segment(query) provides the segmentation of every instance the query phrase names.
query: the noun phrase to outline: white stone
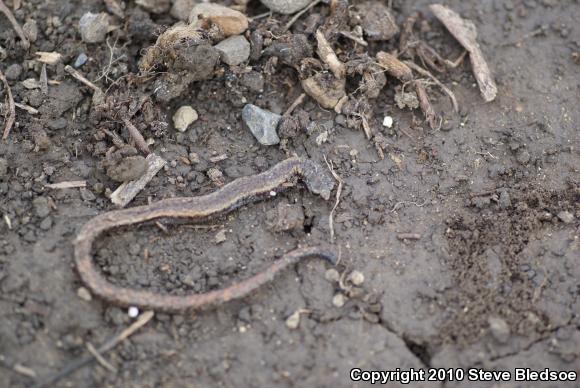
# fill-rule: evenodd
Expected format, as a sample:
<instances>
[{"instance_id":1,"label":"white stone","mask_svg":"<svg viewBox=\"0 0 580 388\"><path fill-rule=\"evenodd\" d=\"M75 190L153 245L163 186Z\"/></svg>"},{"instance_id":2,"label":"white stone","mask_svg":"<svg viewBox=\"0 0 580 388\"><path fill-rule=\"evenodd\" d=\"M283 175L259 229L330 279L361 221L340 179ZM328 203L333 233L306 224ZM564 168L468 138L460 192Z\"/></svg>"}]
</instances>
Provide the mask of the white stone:
<instances>
[{"instance_id":1,"label":"white stone","mask_svg":"<svg viewBox=\"0 0 580 388\"><path fill-rule=\"evenodd\" d=\"M173 116L174 128L181 132L185 132L190 124L194 123L198 118L198 114L195 109L190 106L182 106L177 110Z\"/></svg>"},{"instance_id":2,"label":"white stone","mask_svg":"<svg viewBox=\"0 0 580 388\"><path fill-rule=\"evenodd\" d=\"M383 121L382 125L388 128L391 128L393 124L394 121L392 117L390 116L385 116L383 120Z\"/></svg>"}]
</instances>

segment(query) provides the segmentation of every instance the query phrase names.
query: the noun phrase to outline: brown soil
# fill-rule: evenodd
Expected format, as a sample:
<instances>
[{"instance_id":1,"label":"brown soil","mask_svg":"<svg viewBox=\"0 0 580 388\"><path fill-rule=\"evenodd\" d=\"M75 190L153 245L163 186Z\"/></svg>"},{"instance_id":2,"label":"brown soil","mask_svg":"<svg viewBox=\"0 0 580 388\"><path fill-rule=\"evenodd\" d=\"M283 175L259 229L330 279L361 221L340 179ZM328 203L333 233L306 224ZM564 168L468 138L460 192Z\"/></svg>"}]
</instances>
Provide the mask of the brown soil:
<instances>
[{"instance_id":1,"label":"brown soil","mask_svg":"<svg viewBox=\"0 0 580 388\"><path fill-rule=\"evenodd\" d=\"M69 375L60 386L351 386L350 368L378 369L442 367L515 368L580 370L580 277L579 98L580 6L577 1L522 0L486 2L454 0L445 4L477 24L480 44L498 83L498 98L487 105L482 100L467 62L440 77L457 95L461 110L456 116L447 97L434 86L428 89L435 108L446 120L441 130L430 130L421 111L400 110L394 102L393 78L370 105L370 125L381 137L385 158L380 160L377 148L362 131L348 128L345 117L321 108L309 97L293 114L312 124L310 133L289 124L282 146L261 146L241 123L241 108L247 102L281 114L302 92L296 71L280 62L273 71L265 56L248 64L265 79L263 92L256 86L256 74L236 71L221 63L214 79L194 82L177 100L144 106L133 122L146 136L156 139L151 149L169 162L129 206L175 196L196 196L217 189L206 173L217 167L226 181L263 171L294 152L324 163L325 154L345 184L335 216L336 245L341 253L340 272L361 271L365 276L363 290L350 290L352 298L340 309L331 303L340 286L325 279L326 262L303 262L248 298L200 314L156 314L152 322L104 356L118 370L115 374L95 362ZM39 108L36 116L17 109L17 123L6 142L0 143L0 155L7 163L7 172L0 174L0 358L0 387L28 386L34 382L19 366L30 368L40 380L86 352L86 342L98 346L132 322L126 311L97 299L86 301L77 295L82 285L73 265L72 242L77 230L93 216L115 208L105 194L119 185L106 174L111 139L98 134L100 126L129 137L117 119L90 110L91 93L63 71L82 51L91 58L79 71L94 81L110 63L107 44L83 44L77 29L79 19L86 11L105 11L103 1L30 1L14 14L21 23L31 17L39 23L39 35L29 52L54 50L63 54L62 64L48 67L48 79L60 81L46 94L22 87L22 80L38 77L40 67L30 60L6 18L0 15L0 45L8 50L0 69L19 63L25 68L16 80L9 80L15 100ZM94 258L111 282L176 294L217 289L260 271L282 253L298 246L330 241L328 216L333 204L296 187L279 197L240 209L202 227L166 222L167 233L154 224L117 231L100 239ZM150 15L129 1L116 53L123 56L98 83L106 90L113 80L137 70L143 48L153 44L159 31L175 22L168 14ZM451 59L462 50L427 8L429 1L393 2L398 23L415 10L423 11L431 27L422 37ZM137 82L127 75L112 86L109 106L131 111L131 98L153 92L154 82ZM182 103L194 106L200 118L185 134L173 130L171 116ZM47 189L47 183L86 179L87 189ZM253 21L249 30L286 23L288 15ZM279 228L279 218L288 204L297 204L290 227ZM310 13L326 15L328 6L321 3L292 26L300 33ZM286 327L286 319L298 309L307 309L295 331ZM393 50L392 43L370 42L369 53ZM246 14L255 16L267 10L258 2L251 1ZM503 320L510 332L492 330L493 319ZM380 125L386 113L396 122L391 130ZM419 240L399 240L399 233L419 233ZM185 163L191 151L200 155L201 163ZM318 146L316 138L327 129L328 141ZM225 153L228 159L214 163L209 158ZM438 385L452 387L468 383L447 381ZM565 223L564 211L575 217ZM215 238L223 229L225 242Z\"/></svg>"}]
</instances>

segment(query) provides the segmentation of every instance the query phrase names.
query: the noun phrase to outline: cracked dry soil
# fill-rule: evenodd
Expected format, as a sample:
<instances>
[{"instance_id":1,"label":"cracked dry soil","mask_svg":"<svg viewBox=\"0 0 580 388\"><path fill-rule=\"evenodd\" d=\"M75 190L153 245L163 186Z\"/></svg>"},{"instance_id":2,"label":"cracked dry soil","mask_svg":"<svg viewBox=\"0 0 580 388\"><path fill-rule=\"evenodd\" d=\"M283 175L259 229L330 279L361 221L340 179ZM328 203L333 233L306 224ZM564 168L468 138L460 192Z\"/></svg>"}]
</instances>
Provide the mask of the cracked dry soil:
<instances>
[{"instance_id":1,"label":"cracked dry soil","mask_svg":"<svg viewBox=\"0 0 580 388\"><path fill-rule=\"evenodd\" d=\"M364 292L339 308L331 303L339 287L325 278L326 263L314 260L300 264L251 296L206 312L174 315L158 314L147 326L104 356L118 370L115 374L95 363L68 376L58 386L327 386L344 387L357 385L348 380L350 368L379 369L442 367L516 368L580 370L579 137L580 67L571 55L580 51L580 4L576 1L450 1L445 4L476 22L481 46L498 83L499 95L493 103L483 104L467 63L441 78L456 92L462 113L439 131L429 130L420 113L398 110L387 87L373 103L374 117L370 125L383 132L389 144L383 161L362 132L342 127L340 118L307 99L301 108L313 122L330 129L328 141L319 146L315 134L301 133L290 139L287 149L323 163L326 154L345 184L335 216L336 245L341 248L340 272L356 269L365 275ZM81 283L73 267L71 242L80 226L93 216L114 208L102 191L116 186L103 172L93 152L97 140L87 119L90 94L59 68L48 74L61 82L51 86L37 117L21 111L8 141L0 144L0 155L9 165L0 179L0 212L9 216L12 224L0 223L0 387L29 386L34 380L14 370L15 365L27 366L41 379L87 351L85 343L100 344L132 322L125 311L94 298L89 301L77 296ZM275 198L243 208L201 227L166 222L167 233L152 225L120 230L101 238L95 249L95 260L109 279L119 284L171 293L200 292L230 284L262 269L278 255L300 245L329 241L328 215L333 206L298 186ZM133 201L132 206L172 196L196 196L216 189L204 174L211 167L219 167L226 181L263 171L286 157L281 148L259 146L241 123L241 99L274 111L284 111L302 91L287 69L267 80L262 93L247 87L224 66L224 72L211 80L197 83L178 100L161 108L169 118L183 100L193 105L201 117L185 135L168 129L157 138L153 149L170 162ZM82 71L94 80L109 58L106 45L84 45L75 30L83 12L105 9L101 1L25 1L18 20L28 15L45 23L47 15L58 16L65 27L49 37L41 33L36 44L39 51L59 50L70 61L82 50L93 59ZM124 48L133 69L139 57L139 49L155 40L154 30ZM443 27L431 19L433 44L460 49ZM401 19L417 9L426 12L428 1L394 2L394 9ZM45 183L86 179L87 189L48 190ZM434 106L438 112L453 112L448 99L432 88ZM6 19L0 18L0 44L16 39ZM307 309L295 331L286 327L285 320L298 309ZM2 67L23 62L24 55L14 47ZM14 85L15 98L33 100L37 95ZM463 387L469 383L448 381L414 386ZM153 16L153 27L175 22L167 14ZM380 126L385 113L395 118L393 131ZM182 161L193 151L204 159L194 166ZM287 218L289 205L296 220L278 229L281 215ZM39 148L34 128L43 128L47 137ZM419 234L419 240L398 240L399 233ZM229 158L212 164L208 158L225 153ZM129 1L127 14L143 12ZM541 26L546 27L538 34L516 42ZM252 15L265 11L253 2ZM575 216L563 223L563 211Z\"/></svg>"}]
</instances>

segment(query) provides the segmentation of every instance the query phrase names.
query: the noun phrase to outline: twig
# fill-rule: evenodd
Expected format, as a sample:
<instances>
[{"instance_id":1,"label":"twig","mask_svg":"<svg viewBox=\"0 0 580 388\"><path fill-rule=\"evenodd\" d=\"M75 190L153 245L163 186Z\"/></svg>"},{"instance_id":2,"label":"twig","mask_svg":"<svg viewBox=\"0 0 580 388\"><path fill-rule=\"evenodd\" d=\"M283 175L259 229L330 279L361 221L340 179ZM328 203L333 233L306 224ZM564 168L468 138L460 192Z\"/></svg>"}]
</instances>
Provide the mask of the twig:
<instances>
[{"instance_id":1,"label":"twig","mask_svg":"<svg viewBox=\"0 0 580 388\"><path fill-rule=\"evenodd\" d=\"M0 0L0 11L5 15L12 25L14 30L15 30L22 42L22 46L26 51L31 46L23 30L8 7L5 4L2 0Z\"/></svg>"},{"instance_id":2,"label":"twig","mask_svg":"<svg viewBox=\"0 0 580 388\"><path fill-rule=\"evenodd\" d=\"M39 112L38 110L28 105L23 104L19 103L15 103L15 107L19 108L26 111L30 114L35 115L33 114L38 114Z\"/></svg>"},{"instance_id":3,"label":"twig","mask_svg":"<svg viewBox=\"0 0 580 388\"><path fill-rule=\"evenodd\" d=\"M428 97L428 95L422 82L418 80L412 82L415 89L416 94L419 101L419 104L431 129L436 129L438 125L437 124L437 115L432 106Z\"/></svg>"},{"instance_id":4,"label":"twig","mask_svg":"<svg viewBox=\"0 0 580 388\"><path fill-rule=\"evenodd\" d=\"M46 188L54 189L58 189L79 188L83 188L87 186L87 182L85 180L82 180L78 181L68 181L50 184L45 185Z\"/></svg>"},{"instance_id":5,"label":"twig","mask_svg":"<svg viewBox=\"0 0 580 388\"><path fill-rule=\"evenodd\" d=\"M497 94L497 87L477 41L477 31L475 26L471 21L462 19L456 12L440 4L433 4L429 7L434 14L445 26L451 34L469 53L470 60L472 65L472 70L477 81L482 96L487 103L494 100Z\"/></svg>"},{"instance_id":6,"label":"twig","mask_svg":"<svg viewBox=\"0 0 580 388\"><path fill-rule=\"evenodd\" d=\"M154 311L147 311L142 314L133 324L119 334L113 337L96 350L99 354L103 354L107 352L129 337L146 324L154 317ZM56 374L34 385L33 388L39 388L51 386L58 381L91 362L94 358L93 354L89 354L68 364Z\"/></svg>"},{"instance_id":7,"label":"twig","mask_svg":"<svg viewBox=\"0 0 580 388\"><path fill-rule=\"evenodd\" d=\"M82 74L69 65L66 65L64 69L66 71L72 76L76 79L90 88L93 89L93 105L99 105L104 103L105 95L101 89L82 75Z\"/></svg>"},{"instance_id":8,"label":"twig","mask_svg":"<svg viewBox=\"0 0 580 388\"><path fill-rule=\"evenodd\" d=\"M137 128L131 122L127 117L123 117L122 119L133 140L135 141L135 144L139 150L141 150L147 156L150 152L149 148L144 138Z\"/></svg>"},{"instance_id":9,"label":"twig","mask_svg":"<svg viewBox=\"0 0 580 388\"><path fill-rule=\"evenodd\" d=\"M294 101L285 112L284 115L284 116L288 116L293 112L295 108L303 102L307 94L303 93L301 95L297 97Z\"/></svg>"},{"instance_id":10,"label":"twig","mask_svg":"<svg viewBox=\"0 0 580 388\"><path fill-rule=\"evenodd\" d=\"M417 240L421 239L421 235L417 233L401 233L397 235L397 238L400 240Z\"/></svg>"},{"instance_id":11,"label":"twig","mask_svg":"<svg viewBox=\"0 0 580 388\"><path fill-rule=\"evenodd\" d=\"M359 37L348 31L339 31L339 35L340 34L345 37L352 40L357 43L363 46L367 47L368 45L368 43L363 39Z\"/></svg>"},{"instance_id":12,"label":"twig","mask_svg":"<svg viewBox=\"0 0 580 388\"><path fill-rule=\"evenodd\" d=\"M0 70L0 80L2 80L7 91L7 96L9 108L9 114L7 120L6 118L5 126L2 138L2 140L6 140L15 121L16 115L15 108L15 104L12 93L11 89L3 73ZM0 2L3 6L2 0L0 0Z\"/></svg>"},{"instance_id":13,"label":"twig","mask_svg":"<svg viewBox=\"0 0 580 388\"><path fill-rule=\"evenodd\" d=\"M117 373L117 369L113 366L107 361L104 358L93 345L89 342L87 342L86 345L87 349L93 356L97 361L100 364L105 368L112 372L113 373Z\"/></svg>"},{"instance_id":14,"label":"twig","mask_svg":"<svg viewBox=\"0 0 580 388\"><path fill-rule=\"evenodd\" d=\"M426 205L428 201L426 200L421 204L416 203L418 202L408 201L401 201L396 203L393 207L390 212L392 213L399 209L398 208L398 207L405 204L410 204L414 205L418 207L422 207Z\"/></svg>"},{"instance_id":15,"label":"twig","mask_svg":"<svg viewBox=\"0 0 580 388\"><path fill-rule=\"evenodd\" d=\"M321 2L321 0L316 0L311 3L304 8L293 16L291 20L285 25L283 31L287 31L302 15L315 6Z\"/></svg>"},{"instance_id":16,"label":"twig","mask_svg":"<svg viewBox=\"0 0 580 388\"><path fill-rule=\"evenodd\" d=\"M428 71L410 61L403 61L406 65L420 74L424 76L428 77L446 93L450 97L455 112L458 113L459 109L457 101L455 96L453 92Z\"/></svg>"},{"instance_id":17,"label":"twig","mask_svg":"<svg viewBox=\"0 0 580 388\"><path fill-rule=\"evenodd\" d=\"M153 153L152 153L147 156L146 160L148 164L147 170L139 179L123 183L112 193L110 198L113 203L121 207L126 206L148 183L167 162L162 158Z\"/></svg>"},{"instance_id":18,"label":"twig","mask_svg":"<svg viewBox=\"0 0 580 388\"><path fill-rule=\"evenodd\" d=\"M335 172L332 161L329 162L324 154L324 159L331 173L335 179L338 183L338 186L336 196L336 200L334 205L330 212L329 217L330 240L333 244L335 235L334 224L334 213L339 204L343 186L343 181L337 173Z\"/></svg>"}]
</instances>

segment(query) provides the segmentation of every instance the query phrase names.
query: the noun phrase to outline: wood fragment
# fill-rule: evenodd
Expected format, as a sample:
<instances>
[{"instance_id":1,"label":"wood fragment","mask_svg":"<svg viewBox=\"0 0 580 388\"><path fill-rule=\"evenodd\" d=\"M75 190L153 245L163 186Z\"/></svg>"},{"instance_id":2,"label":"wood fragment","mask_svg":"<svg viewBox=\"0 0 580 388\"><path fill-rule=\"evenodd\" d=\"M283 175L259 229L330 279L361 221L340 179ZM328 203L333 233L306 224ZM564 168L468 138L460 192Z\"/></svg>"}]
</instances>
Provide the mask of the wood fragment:
<instances>
[{"instance_id":1,"label":"wood fragment","mask_svg":"<svg viewBox=\"0 0 580 388\"><path fill-rule=\"evenodd\" d=\"M421 239L422 236L420 234L416 233L401 233L397 235L397 238L400 240L417 240Z\"/></svg>"},{"instance_id":2,"label":"wood fragment","mask_svg":"<svg viewBox=\"0 0 580 388\"><path fill-rule=\"evenodd\" d=\"M382 51L375 54L379 65L385 69L387 73L395 77L404 83L413 79L413 74L411 69L403 62L393 55Z\"/></svg>"},{"instance_id":3,"label":"wood fragment","mask_svg":"<svg viewBox=\"0 0 580 388\"><path fill-rule=\"evenodd\" d=\"M423 68L410 61L403 62L409 67L420 74L428 77L444 91L449 97L452 103L455 112L459 114L459 109L458 105L457 100L453 92L434 76L430 72Z\"/></svg>"},{"instance_id":4,"label":"wood fragment","mask_svg":"<svg viewBox=\"0 0 580 388\"><path fill-rule=\"evenodd\" d=\"M301 104L304 100L306 96L306 94L305 93L301 93L294 101L284 113L283 116L290 116L296 107Z\"/></svg>"},{"instance_id":5,"label":"wood fragment","mask_svg":"<svg viewBox=\"0 0 580 388\"><path fill-rule=\"evenodd\" d=\"M151 154L147 143L144 138L140 132L135 126L127 117L123 117L122 119L130 135L134 141L137 148L146 155Z\"/></svg>"},{"instance_id":6,"label":"wood fragment","mask_svg":"<svg viewBox=\"0 0 580 388\"><path fill-rule=\"evenodd\" d=\"M340 61L337 56L324 34L319 28L316 32L316 36L318 48L317 52L321 60L328 65L330 69L334 75L337 79L341 79L345 77L346 67L343 62Z\"/></svg>"},{"instance_id":7,"label":"wood fragment","mask_svg":"<svg viewBox=\"0 0 580 388\"><path fill-rule=\"evenodd\" d=\"M25 50L29 50L30 44L23 30L14 16L10 10L5 4L2 0L0 0L0 12L3 13L10 22L13 28L21 40L22 45Z\"/></svg>"},{"instance_id":8,"label":"wood fragment","mask_svg":"<svg viewBox=\"0 0 580 388\"><path fill-rule=\"evenodd\" d=\"M477 41L477 31L473 22L464 19L452 10L440 4L433 4L429 7L434 14L445 26L450 33L469 53L471 63L473 72L479 86L480 91L485 101L489 102L494 100L497 94L497 87L494 81L487 63Z\"/></svg>"},{"instance_id":9,"label":"wood fragment","mask_svg":"<svg viewBox=\"0 0 580 388\"><path fill-rule=\"evenodd\" d=\"M104 358L93 345L89 342L87 342L86 345L87 349L93 356L101 366L113 373L117 373L117 369L113 366L107 361Z\"/></svg>"},{"instance_id":10,"label":"wood fragment","mask_svg":"<svg viewBox=\"0 0 580 388\"><path fill-rule=\"evenodd\" d=\"M76 181L67 181L56 183L50 184L46 184L45 187L51 189L59 189L80 188L84 188L87 186L87 182L84 180L78 180Z\"/></svg>"},{"instance_id":11,"label":"wood fragment","mask_svg":"<svg viewBox=\"0 0 580 388\"><path fill-rule=\"evenodd\" d=\"M46 64L43 64L39 80L40 87L41 91L44 95L48 95L48 80L47 75Z\"/></svg>"},{"instance_id":12,"label":"wood fragment","mask_svg":"<svg viewBox=\"0 0 580 388\"><path fill-rule=\"evenodd\" d=\"M369 46L368 45L368 44L365 40L358 36L348 31L342 30L344 31L339 31L339 34L365 47Z\"/></svg>"},{"instance_id":13,"label":"wood fragment","mask_svg":"<svg viewBox=\"0 0 580 388\"><path fill-rule=\"evenodd\" d=\"M5 87L6 91L9 109L9 113L7 118L5 121L5 127L3 133L2 140L6 140L10 133L11 129L14 124L16 117L15 104L12 93L11 89L3 73L0 70L0 79L3 83Z\"/></svg>"},{"instance_id":14,"label":"wood fragment","mask_svg":"<svg viewBox=\"0 0 580 388\"><path fill-rule=\"evenodd\" d=\"M31 114L38 114L39 112L38 110L28 105L19 103L15 103L15 107L19 108L26 111Z\"/></svg>"},{"instance_id":15,"label":"wood fragment","mask_svg":"<svg viewBox=\"0 0 580 388\"><path fill-rule=\"evenodd\" d=\"M154 311L146 311L132 324L118 335L116 335L110 339L97 349L98 354L104 354L115 347L129 337L146 324L154 317ZM59 372L36 384L31 388L40 388L52 386L58 381L64 378L80 368L88 364L95 359L93 355L90 354L76 359L64 367Z\"/></svg>"},{"instance_id":16,"label":"wood fragment","mask_svg":"<svg viewBox=\"0 0 580 388\"><path fill-rule=\"evenodd\" d=\"M93 105L102 105L105 101L105 96L104 92L100 88L90 81L79 72L69 65L66 65L64 69L67 72L76 79L93 90Z\"/></svg>"},{"instance_id":17,"label":"wood fragment","mask_svg":"<svg viewBox=\"0 0 580 388\"><path fill-rule=\"evenodd\" d=\"M139 179L123 183L112 193L110 198L112 202L120 207L123 207L133 200L138 193L145 188L145 187L158 172L161 168L168 163L162 158L153 153L152 153L147 156L146 160L148 164L147 170Z\"/></svg>"},{"instance_id":18,"label":"wood fragment","mask_svg":"<svg viewBox=\"0 0 580 388\"><path fill-rule=\"evenodd\" d=\"M335 236L334 223L334 214L337 208L340 203L341 193L342 195L343 181L339 175L335 172L334 167L332 160L329 162L327 159L326 155L324 155L324 159L326 163L328 168L338 184L336 195L336 200L334 205L329 214L330 243L334 243Z\"/></svg>"},{"instance_id":19,"label":"wood fragment","mask_svg":"<svg viewBox=\"0 0 580 388\"><path fill-rule=\"evenodd\" d=\"M420 106L431 129L437 129L440 123L434 110L431 104L427 93L423 83L419 80L412 81Z\"/></svg>"},{"instance_id":20,"label":"wood fragment","mask_svg":"<svg viewBox=\"0 0 580 388\"><path fill-rule=\"evenodd\" d=\"M46 52L38 51L34 54L38 56L37 61L45 64L52 65L56 65L61 60L62 56L60 53L56 52Z\"/></svg>"}]
</instances>

